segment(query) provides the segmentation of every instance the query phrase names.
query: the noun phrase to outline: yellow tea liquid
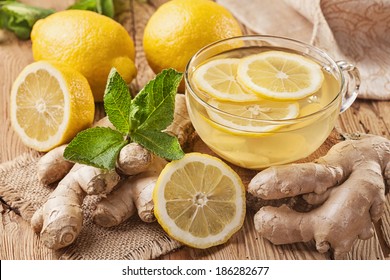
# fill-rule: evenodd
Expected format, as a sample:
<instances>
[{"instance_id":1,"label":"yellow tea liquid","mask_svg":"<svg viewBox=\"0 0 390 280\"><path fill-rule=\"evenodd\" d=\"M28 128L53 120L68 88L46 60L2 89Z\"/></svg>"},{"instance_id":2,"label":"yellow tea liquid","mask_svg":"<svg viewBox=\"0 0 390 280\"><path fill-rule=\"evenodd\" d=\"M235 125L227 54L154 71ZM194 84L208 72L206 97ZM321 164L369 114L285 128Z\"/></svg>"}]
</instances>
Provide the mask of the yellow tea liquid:
<instances>
[{"instance_id":1,"label":"yellow tea liquid","mask_svg":"<svg viewBox=\"0 0 390 280\"><path fill-rule=\"evenodd\" d=\"M313 94L300 100L279 102L299 102L299 114L297 118L283 122L283 124L266 124L276 128L268 132L257 132L245 131L227 127L223 124L215 122L206 109L191 93L187 91L188 109L192 122L201 139L217 154L228 161L242 167L252 169L262 169L269 166L289 163L304 158L316 150L326 139L333 128L340 109L341 99L338 94L340 90L340 83L327 68L322 67L324 78L321 88ZM286 51L280 48L252 47L226 52L216 56L210 59L233 58L240 58L265 51L273 50ZM207 102L212 99L209 95L194 86L193 90L203 101ZM243 106L252 106L247 103L237 103ZM196 72L196 68L192 73ZM190 73L189 80L192 74Z\"/></svg>"}]
</instances>

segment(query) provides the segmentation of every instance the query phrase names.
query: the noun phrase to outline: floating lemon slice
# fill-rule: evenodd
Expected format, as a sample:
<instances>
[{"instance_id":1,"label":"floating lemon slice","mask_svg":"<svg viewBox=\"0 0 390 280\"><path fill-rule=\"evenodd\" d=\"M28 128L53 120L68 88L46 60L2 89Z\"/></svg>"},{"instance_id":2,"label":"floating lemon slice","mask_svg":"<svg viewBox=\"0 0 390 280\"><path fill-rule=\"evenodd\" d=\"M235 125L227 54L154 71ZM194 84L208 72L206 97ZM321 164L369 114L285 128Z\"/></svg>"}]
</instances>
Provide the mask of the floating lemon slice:
<instances>
[{"instance_id":1,"label":"floating lemon slice","mask_svg":"<svg viewBox=\"0 0 390 280\"><path fill-rule=\"evenodd\" d=\"M214 98L221 100L226 100L239 102L250 101L254 101L259 99L258 95L249 91L243 89L236 79L237 73L237 69L240 59L234 58L228 58L224 59L218 59L212 60L202 65L197 69L195 71L193 75L193 80L195 84L200 90L204 91Z\"/></svg>"},{"instance_id":2,"label":"floating lemon slice","mask_svg":"<svg viewBox=\"0 0 390 280\"><path fill-rule=\"evenodd\" d=\"M309 59L301 55L288 53L280 51L268 51L258 54L249 56L242 59L238 65L237 74L237 80L246 88L266 98L270 98L280 100L296 100L301 99L314 93L319 90L323 82L324 77L320 65Z\"/></svg>"},{"instance_id":3,"label":"floating lemon slice","mask_svg":"<svg viewBox=\"0 0 390 280\"><path fill-rule=\"evenodd\" d=\"M198 153L188 153L181 159L168 163L158 178L153 194L154 212L158 222L171 237L189 246L197 248L206 248L224 243L236 232L242 227L246 211L245 188L240 178L228 165L218 158Z\"/></svg>"},{"instance_id":4,"label":"floating lemon slice","mask_svg":"<svg viewBox=\"0 0 390 280\"><path fill-rule=\"evenodd\" d=\"M71 68L57 64L40 61L31 64L24 68L15 81L12 88L10 102L10 112L12 127L19 136L26 146L39 151L47 151L55 147L68 142L80 131L88 127L92 124L94 117L94 101L92 93L86 78L76 71Z\"/></svg>"},{"instance_id":5,"label":"floating lemon slice","mask_svg":"<svg viewBox=\"0 0 390 280\"><path fill-rule=\"evenodd\" d=\"M208 110L208 113L211 119L227 128L235 129L244 132L253 133L274 131L280 128L281 124L272 121L281 120L293 119L299 115L299 104L295 102L279 102L268 100L264 100L253 102L240 103L219 101L212 99L208 103L218 110Z\"/></svg>"}]
</instances>

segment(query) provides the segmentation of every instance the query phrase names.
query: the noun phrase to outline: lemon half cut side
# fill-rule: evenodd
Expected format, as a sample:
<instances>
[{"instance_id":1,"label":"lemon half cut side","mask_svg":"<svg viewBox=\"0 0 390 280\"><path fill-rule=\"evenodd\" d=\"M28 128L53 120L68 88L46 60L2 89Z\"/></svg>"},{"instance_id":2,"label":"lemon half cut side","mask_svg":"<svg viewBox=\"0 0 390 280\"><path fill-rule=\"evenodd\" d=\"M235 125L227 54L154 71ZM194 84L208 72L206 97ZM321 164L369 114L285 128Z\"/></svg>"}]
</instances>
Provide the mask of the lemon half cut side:
<instances>
[{"instance_id":1,"label":"lemon half cut side","mask_svg":"<svg viewBox=\"0 0 390 280\"><path fill-rule=\"evenodd\" d=\"M297 100L312 95L321 88L324 78L320 65L302 55L294 54L281 51L268 51L253 55L243 58L238 66L237 75L237 79L243 86L265 98L281 100Z\"/></svg>"},{"instance_id":2,"label":"lemon half cut side","mask_svg":"<svg viewBox=\"0 0 390 280\"><path fill-rule=\"evenodd\" d=\"M10 111L11 123L14 130L19 136L24 144L29 147L42 152L48 151L55 147L68 142L80 131L90 126L93 122L95 106L92 93L86 78L72 68L56 63L43 61L39 61L26 66L15 80L12 87L10 101Z\"/></svg>"},{"instance_id":3,"label":"lemon half cut side","mask_svg":"<svg viewBox=\"0 0 390 280\"><path fill-rule=\"evenodd\" d=\"M198 248L206 248L224 243L243 226L246 208L245 195L245 188L239 176L228 165L218 158L209 155L194 152L186 154L182 159L168 163L158 178L153 194L154 212L158 222L171 237L191 247Z\"/></svg>"}]
</instances>

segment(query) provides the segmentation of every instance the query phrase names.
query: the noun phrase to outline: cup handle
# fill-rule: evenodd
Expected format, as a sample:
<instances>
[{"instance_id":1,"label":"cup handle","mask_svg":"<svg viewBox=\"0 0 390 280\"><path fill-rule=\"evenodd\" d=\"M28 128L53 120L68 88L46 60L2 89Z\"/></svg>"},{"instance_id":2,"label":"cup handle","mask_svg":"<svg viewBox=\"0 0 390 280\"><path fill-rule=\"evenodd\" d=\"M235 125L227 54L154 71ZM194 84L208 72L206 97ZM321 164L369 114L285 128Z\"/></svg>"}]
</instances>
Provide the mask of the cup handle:
<instances>
[{"instance_id":1,"label":"cup handle","mask_svg":"<svg viewBox=\"0 0 390 280\"><path fill-rule=\"evenodd\" d=\"M343 95L342 104L340 109L340 113L344 112L345 111L350 107L357 97L358 95L360 84L360 75L359 71L354 65L347 62L348 61L341 60L336 62L338 66L342 72L346 72L348 75L346 76L344 88L342 89L345 93Z\"/></svg>"}]
</instances>

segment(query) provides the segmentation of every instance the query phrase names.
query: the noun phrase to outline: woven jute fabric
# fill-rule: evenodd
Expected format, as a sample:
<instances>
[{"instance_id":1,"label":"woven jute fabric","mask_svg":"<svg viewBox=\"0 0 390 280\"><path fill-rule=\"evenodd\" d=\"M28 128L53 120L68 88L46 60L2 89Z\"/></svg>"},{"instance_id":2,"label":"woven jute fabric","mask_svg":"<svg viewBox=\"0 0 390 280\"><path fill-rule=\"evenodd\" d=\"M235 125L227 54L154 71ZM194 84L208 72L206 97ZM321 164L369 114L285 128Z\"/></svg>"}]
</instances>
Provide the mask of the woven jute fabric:
<instances>
[{"instance_id":1,"label":"woven jute fabric","mask_svg":"<svg viewBox=\"0 0 390 280\"><path fill-rule=\"evenodd\" d=\"M84 224L81 233L73 244L59 251L60 259L67 259L104 260L117 260L154 259L160 256L180 247L180 243L169 238L157 222L149 224L141 221L136 215L118 226L110 228L104 228L94 224L91 217L93 206L99 199L95 196L87 196L83 203L84 217ZM14 160L0 165L0 197L11 207L17 210L23 219L29 222L36 209L38 209L45 201L55 186L45 187L38 182L37 175L37 163L41 155L36 152L32 152L21 155Z\"/></svg>"}]
</instances>

